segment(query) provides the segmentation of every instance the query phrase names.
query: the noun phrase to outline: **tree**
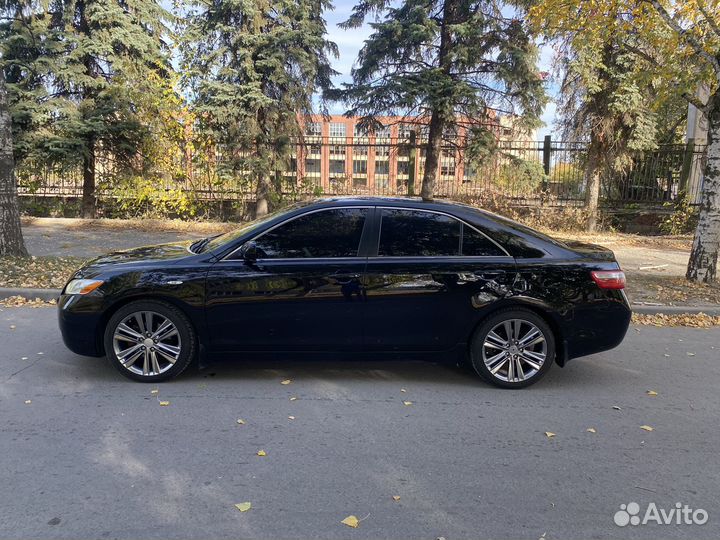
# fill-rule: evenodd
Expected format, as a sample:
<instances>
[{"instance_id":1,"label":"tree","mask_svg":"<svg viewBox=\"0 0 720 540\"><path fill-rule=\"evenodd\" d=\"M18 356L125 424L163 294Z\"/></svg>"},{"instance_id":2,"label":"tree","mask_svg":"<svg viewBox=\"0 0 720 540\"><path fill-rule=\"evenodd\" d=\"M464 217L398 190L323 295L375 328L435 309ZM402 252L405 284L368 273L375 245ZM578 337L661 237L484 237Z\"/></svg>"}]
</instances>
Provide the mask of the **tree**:
<instances>
[{"instance_id":1,"label":"tree","mask_svg":"<svg viewBox=\"0 0 720 540\"><path fill-rule=\"evenodd\" d=\"M655 93L656 104L660 106L680 97L696 106L708 119L709 130L698 224L695 234L686 276L689 281L716 282L718 275L718 255L720 251L720 6L716 1L694 0L600 0L588 2L581 0L547 0L533 9L539 9L549 29L562 30L563 21L577 22L574 27L582 40L591 40L607 32L608 20L603 14L608 12L617 13L625 31L633 39L624 46L636 55L635 76L645 76ZM700 84L707 84L711 94L705 102L695 96Z\"/></svg>"},{"instance_id":2,"label":"tree","mask_svg":"<svg viewBox=\"0 0 720 540\"><path fill-rule=\"evenodd\" d=\"M52 0L38 5L29 2L14 13L6 26L2 45L6 60L17 67L9 73L8 84L18 140L18 156L43 162L82 163L83 177L82 215L94 218L98 162L101 153L110 158L119 169L135 167L140 147L149 134L138 117L137 92L151 75L167 76L170 70L168 47L165 42L167 12L154 0Z\"/></svg>"},{"instance_id":3,"label":"tree","mask_svg":"<svg viewBox=\"0 0 720 540\"><path fill-rule=\"evenodd\" d=\"M686 274L687 280L710 283L718 280L718 260L720 252L720 6L716 1L706 5L705 0L685 0L681 2L652 0L644 0L646 4L650 4L655 13L674 34L678 44L687 57L688 65L695 64L700 71L710 74L711 93L707 102L698 102L691 91L685 94L688 100L692 101L708 120L708 141L698 222Z\"/></svg>"},{"instance_id":4,"label":"tree","mask_svg":"<svg viewBox=\"0 0 720 540\"><path fill-rule=\"evenodd\" d=\"M549 0L535 3L529 12L532 20L555 45L558 52L557 69L561 76L558 112L560 119L558 123L568 139L588 141L588 152L584 178L588 231L594 231L597 226L601 178L610 176L631 165L633 152L655 148L657 141L657 113L654 109L658 102L652 79L647 76L647 63L644 56L653 53L641 51L633 24L633 15L626 12L620 4L610 3L589 6L581 1Z\"/></svg>"},{"instance_id":5,"label":"tree","mask_svg":"<svg viewBox=\"0 0 720 540\"><path fill-rule=\"evenodd\" d=\"M546 101L542 79L536 68L537 50L518 11L508 16L513 9L509 2L453 0L407 0L397 3L386 0L361 0L342 27L350 29L360 26L368 15L375 14L377 19L371 25L373 32L359 54L356 68L352 72L353 82L333 95L349 104L348 115L360 115L364 124L377 123L376 117L382 114L403 116L413 114L429 118L427 150L421 195L426 201L433 198L443 138L461 125L469 128L472 137L486 140L490 108L509 114L520 113L527 125L536 125Z\"/></svg>"},{"instance_id":6,"label":"tree","mask_svg":"<svg viewBox=\"0 0 720 540\"><path fill-rule=\"evenodd\" d=\"M323 91L329 88L334 71L330 68L329 56L338 54L335 45L326 39L326 26L321 14L331 6L327 0L225 0L211 3L195 2L191 7L184 33L183 54L187 69L186 80L191 90L192 107L199 121L199 130L210 135L217 144L222 158L231 168L234 175L249 177L256 190L256 217L267 213L278 190L272 180L274 173L287 167L290 154L294 147L293 138L300 136L302 117L312 111L313 96L317 90Z\"/></svg>"},{"instance_id":7,"label":"tree","mask_svg":"<svg viewBox=\"0 0 720 540\"><path fill-rule=\"evenodd\" d=\"M4 66L0 65L0 255L28 256L27 254L21 229L18 204L17 190L14 171L14 164L11 119L9 111L5 80Z\"/></svg>"}]
</instances>

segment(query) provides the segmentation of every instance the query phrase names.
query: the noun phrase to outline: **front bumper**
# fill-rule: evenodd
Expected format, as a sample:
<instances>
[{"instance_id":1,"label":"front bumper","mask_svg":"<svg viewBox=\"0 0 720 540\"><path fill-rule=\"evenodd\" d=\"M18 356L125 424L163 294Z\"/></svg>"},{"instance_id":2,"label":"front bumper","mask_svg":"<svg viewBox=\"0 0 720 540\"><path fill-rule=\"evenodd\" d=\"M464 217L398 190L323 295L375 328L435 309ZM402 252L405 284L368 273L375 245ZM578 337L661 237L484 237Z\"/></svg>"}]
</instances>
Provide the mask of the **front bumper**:
<instances>
[{"instance_id":1,"label":"front bumper","mask_svg":"<svg viewBox=\"0 0 720 540\"><path fill-rule=\"evenodd\" d=\"M58 321L63 341L69 350L77 354L87 356L99 357L104 355L100 332L102 319L101 299L90 295L84 296L62 294L58 301Z\"/></svg>"}]
</instances>

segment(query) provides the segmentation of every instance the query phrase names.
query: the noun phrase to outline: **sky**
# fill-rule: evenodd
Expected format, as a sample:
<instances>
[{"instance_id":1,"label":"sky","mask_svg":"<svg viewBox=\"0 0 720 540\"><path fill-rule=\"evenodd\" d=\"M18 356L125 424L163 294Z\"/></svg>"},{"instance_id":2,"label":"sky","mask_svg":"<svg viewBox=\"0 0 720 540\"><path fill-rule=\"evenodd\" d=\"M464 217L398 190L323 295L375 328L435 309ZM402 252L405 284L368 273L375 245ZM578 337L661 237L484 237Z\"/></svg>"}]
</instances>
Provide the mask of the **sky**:
<instances>
[{"instance_id":1,"label":"sky","mask_svg":"<svg viewBox=\"0 0 720 540\"><path fill-rule=\"evenodd\" d=\"M339 58L333 61L333 68L340 73L334 80L336 85L350 81L350 73L358 53L364 42L371 33L371 28L366 23L362 28L354 29L349 31L341 29L337 25L349 17L356 0L334 0L335 10L325 13L325 18L327 22L328 39L336 43L339 49ZM545 135L551 135L555 138L553 127L556 109L555 104L551 101L546 107L542 117L544 127L539 128L537 133L538 139L542 139ZM553 55L551 47L541 44L539 63L539 70L550 72ZM344 110L341 104L331 105L331 113L342 114ZM552 95L557 89L551 82L547 91Z\"/></svg>"}]
</instances>

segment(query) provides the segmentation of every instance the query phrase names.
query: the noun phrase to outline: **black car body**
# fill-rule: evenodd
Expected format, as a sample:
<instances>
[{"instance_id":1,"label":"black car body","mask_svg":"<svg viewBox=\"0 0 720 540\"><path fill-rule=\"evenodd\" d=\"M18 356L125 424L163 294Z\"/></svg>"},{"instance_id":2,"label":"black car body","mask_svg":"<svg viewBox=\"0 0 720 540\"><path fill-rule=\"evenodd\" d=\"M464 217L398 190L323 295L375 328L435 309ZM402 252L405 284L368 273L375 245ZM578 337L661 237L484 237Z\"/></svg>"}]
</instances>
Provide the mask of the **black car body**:
<instances>
[{"instance_id":1,"label":"black car body","mask_svg":"<svg viewBox=\"0 0 720 540\"><path fill-rule=\"evenodd\" d=\"M184 341L192 340L203 359L217 353L260 352L294 352L431 353L462 357L472 353L474 333L495 314L514 309L534 315L538 328L549 328L550 360L562 365L568 360L613 348L623 341L631 316L620 267L609 249L590 244L559 242L515 222L469 206L446 202L426 202L408 198L332 198L301 204L232 233L198 243L186 242L146 247L113 253L93 260L77 271L59 299L59 320L64 342L73 352L91 357L108 354L108 323L119 310L134 302L151 300L168 306L193 328ZM141 375L156 381L160 374L147 367ZM502 349L507 354L511 336L508 329ZM95 289L79 293L76 288L87 283Z\"/></svg>"}]
</instances>

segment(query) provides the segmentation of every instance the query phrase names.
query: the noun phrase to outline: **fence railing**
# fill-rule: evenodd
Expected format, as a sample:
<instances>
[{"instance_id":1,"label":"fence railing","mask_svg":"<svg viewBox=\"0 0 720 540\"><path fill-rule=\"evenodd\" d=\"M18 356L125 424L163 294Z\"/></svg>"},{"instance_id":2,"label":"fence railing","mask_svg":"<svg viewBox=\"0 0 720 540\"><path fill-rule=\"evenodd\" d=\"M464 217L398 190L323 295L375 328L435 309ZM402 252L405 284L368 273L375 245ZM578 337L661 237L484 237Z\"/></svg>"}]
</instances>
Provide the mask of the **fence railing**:
<instances>
[{"instance_id":1,"label":"fence railing","mask_svg":"<svg viewBox=\"0 0 720 540\"><path fill-rule=\"evenodd\" d=\"M522 205L576 206L584 204L587 143L554 141L547 137L542 141L499 141L492 151L472 152L462 144L446 143L443 147L437 173L436 194L441 197L476 196L492 192L509 199L511 204ZM425 165L426 144L412 136L404 139L365 137L305 137L302 143L295 144L282 170L271 171L274 180L286 194L363 195L406 195L419 193ZM690 203L697 203L702 189L702 162L705 148L690 141L687 145L660 145L657 149L638 153L621 172L603 172L601 179L601 202L610 205L633 203L655 205L675 200L681 192L687 193ZM188 193L200 201L246 201L255 198L254 174L238 165L237 158L232 164L219 153L211 159L204 156L180 156L182 175L159 175L151 180L156 189ZM82 172L79 167L70 169L34 168L26 164L18 170L19 192L23 196L77 198L82 196ZM112 160L99 160L97 167L97 196L99 200L126 197L132 192L132 181L112 166Z\"/></svg>"}]
</instances>

